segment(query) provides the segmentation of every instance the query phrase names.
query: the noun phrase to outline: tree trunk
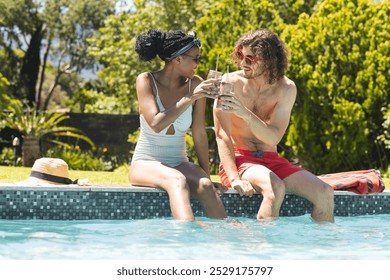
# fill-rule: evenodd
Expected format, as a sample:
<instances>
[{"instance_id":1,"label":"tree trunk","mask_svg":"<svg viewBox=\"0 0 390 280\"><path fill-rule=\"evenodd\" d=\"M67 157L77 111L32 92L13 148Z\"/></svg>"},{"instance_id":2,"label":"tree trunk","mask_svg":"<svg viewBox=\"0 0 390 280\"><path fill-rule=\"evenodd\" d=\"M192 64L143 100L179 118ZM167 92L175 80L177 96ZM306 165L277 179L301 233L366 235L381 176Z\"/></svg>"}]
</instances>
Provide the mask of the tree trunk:
<instances>
[{"instance_id":1,"label":"tree trunk","mask_svg":"<svg viewBox=\"0 0 390 280\"><path fill-rule=\"evenodd\" d=\"M23 166L28 167L32 167L35 161L41 157L40 152L40 150L39 139L35 137L31 136L25 136L23 140L22 148L22 152Z\"/></svg>"},{"instance_id":2,"label":"tree trunk","mask_svg":"<svg viewBox=\"0 0 390 280\"><path fill-rule=\"evenodd\" d=\"M47 38L46 46L44 54L43 59L39 80L39 83L37 95L35 101L36 99L36 108L39 110L41 106L41 100L43 85L45 77L45 74L48 57L50 51L51 43L51 36L48 37L50 38ZM46 26L45 24L44 30L46 30Z\"/></svg>"},{"instance_id":3,"label":"tree trunk","mask_svg":"<svg viewBox=\"0 0 390 280\"><path fill-rule=\"evenodd\" d=\"M43 35L42 24L37 27L36 31L32 34L28 48L26 53L23 59L23 63L20 74L20 81L21 85L20 90L22 96L18 96L20 99L27 98L28 103L31 107L35 103L36 95L36 88L38 77L40 65L40 57L41 43Z\"/></svg>"}]
</instances>

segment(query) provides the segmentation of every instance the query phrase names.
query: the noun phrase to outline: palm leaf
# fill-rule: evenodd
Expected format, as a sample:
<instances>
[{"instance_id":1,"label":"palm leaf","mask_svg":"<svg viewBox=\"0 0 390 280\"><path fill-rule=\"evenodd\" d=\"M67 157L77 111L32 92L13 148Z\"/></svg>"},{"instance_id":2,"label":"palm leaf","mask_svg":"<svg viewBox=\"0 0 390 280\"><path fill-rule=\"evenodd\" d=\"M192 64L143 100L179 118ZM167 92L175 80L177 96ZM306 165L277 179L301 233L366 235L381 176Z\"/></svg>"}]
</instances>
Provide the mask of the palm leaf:
<instances>
[{"instance_id":1,"label":"palm leaf","mask_svg":"<svg viewBox=\"0 0 390 280\"><path fill-rule=\"evenodd\" d=\"M93 141L81 130L77 128L68 126L59 126L60 123L69 118L65 113L61 113L49 111L46 112L37 110L33 107L25 105L25 109L21 104L16 104L11 112L0 112L0 115L7 127L19 131L22 135L27 136L35 137L39 139L48 138L52 136L59 137L67 137L76 138L84 141L89 144L93 148L95 148ZM56 142L59 143L58 139Z\"/></svg>"}]
</instances>

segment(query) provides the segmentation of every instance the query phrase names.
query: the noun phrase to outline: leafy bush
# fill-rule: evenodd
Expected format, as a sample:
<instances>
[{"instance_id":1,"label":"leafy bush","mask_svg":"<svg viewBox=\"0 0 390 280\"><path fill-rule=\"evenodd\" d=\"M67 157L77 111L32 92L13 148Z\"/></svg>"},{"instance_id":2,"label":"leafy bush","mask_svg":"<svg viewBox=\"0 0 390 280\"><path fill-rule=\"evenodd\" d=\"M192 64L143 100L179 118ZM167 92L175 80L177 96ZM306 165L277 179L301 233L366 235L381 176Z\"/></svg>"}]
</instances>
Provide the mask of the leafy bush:
<instances>
[{"instance_id":1,"label":"leafy bush","mask_svg":"<svg viewBox=\"0 0 390 280\"><path fill-rule=\"evenodd\" d=\"M84 88L74 95L71 100L64 101L64 104L69 107L72 112L95 113L104 114L113 114L111 113L122 114L128 111L127 103L120 100L115 96L108 96L102 92L98 92L95 90L90 89L90 90Z\"/></svg>"},{"instance_id":2,"label":"leafy bush","mask_svg":"<svg viewBox=\"0 0 390 280\"><path fill-rule=\"evenodd\" d=\"M383 111L385 111L384 117L384 121L382 124L384 130L382 135L378 136L378 140L382 143L384 144L385 148L390 150L390 103L387 108L388 109Z\"/></svg>"},{"instance_id":3,"label":"leafy bush","mask_svg":"<svg viewBox=\"0 0 390 280\"><path fill-rule=\"evenodd\" d=\"M15 164L15 166L21 166L22 164L22 160L20 156L17 156L15 160L15 155L13 148L6 147L2 149L0 156L0 165L11 166L13 166ZM14 163L14 159L15 161Z\"/></svg>"},{"instance_id":4,"label":"leafy bush","mask_svg":"<svg viewBox=\"0 0 390 280\"><path fill-rule=\"evenodd\" d=\"M105 171L110 171L114 170L113 164L109 161L105 161L104 157L105 149L98 149L98 152L93 153L92 150L82 151L79 146L72 146L68 145L66 146L59 146L51 148L46 151L45 156L50 157L63 159L68 165L70 169L75 170Z\"/></svg>"},{"instance_id":5,"label":"leafy bush","mask_svg":"<svg viewBox=\"0 0 390 280\"><path fill-rule=\"evenodd\" d=\"M356 169L377 168L386 170L387 166L382 163L389 162L390 152L377 138L384 133L383 123L385 110L390 99L390 82L388 78L390 71L390 35L388 28L390 9L390 1L376 2L369 0L326 0L319 3L313 15L301 14L297 25L287 27L282 35L291 50L291 58L289 76L297 83L298 95L287 137L286 144L292 148L300 163L314 172L322 173Z\"/></svg>"}]
</instances>

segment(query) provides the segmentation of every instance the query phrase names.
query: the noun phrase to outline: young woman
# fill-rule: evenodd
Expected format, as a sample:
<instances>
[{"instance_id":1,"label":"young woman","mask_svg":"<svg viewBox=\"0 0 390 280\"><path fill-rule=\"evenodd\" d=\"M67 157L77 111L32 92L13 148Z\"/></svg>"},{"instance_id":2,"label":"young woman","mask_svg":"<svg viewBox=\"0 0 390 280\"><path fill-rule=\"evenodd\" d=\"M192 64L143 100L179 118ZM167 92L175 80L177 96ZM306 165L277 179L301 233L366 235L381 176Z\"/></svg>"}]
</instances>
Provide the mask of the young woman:
<instances>
[{"instance_id":1,"label":"young woman","mask_svg":"<svg viewBox=\"0 0 390 280\"><path fill-rule=\"evenodd\" d=\"M140 123L141 133L134 152L129 172L129 182L135 186L144 186L162 189L168 193L172 214L175 219L193 221L194 216L190 203L190 194L199 200L207 217L214 218L226 218L224 207L209 176L208 140L205 128L205 114L206 98L216 98L214 84L212 80L203 81L195 72L200 62L200 51L201 43L194 32L187 34L181 31L170 31L150 30L137 36L135 49L141 61L149 61L159 56L165 63L163 69L158 71L141 73L136 79L136 88L139 105ZM186 154L185 135L190 127L200 167L189 161Z\"/></svg>"}]
</instances>

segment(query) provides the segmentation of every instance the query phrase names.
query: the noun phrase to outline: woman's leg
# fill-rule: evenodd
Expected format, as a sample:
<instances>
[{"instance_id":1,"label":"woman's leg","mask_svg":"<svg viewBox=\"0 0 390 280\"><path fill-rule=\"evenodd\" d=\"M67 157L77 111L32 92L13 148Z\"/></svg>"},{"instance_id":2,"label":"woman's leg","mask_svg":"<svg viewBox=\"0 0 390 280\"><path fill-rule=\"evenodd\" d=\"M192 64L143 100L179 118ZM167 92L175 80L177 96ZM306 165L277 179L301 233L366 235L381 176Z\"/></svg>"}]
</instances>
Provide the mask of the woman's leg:
<instances>
[{"instance_id":1,"label":"woman's leg","mask_svg":"<svg viewBox=\"0 0 390 280\"><path fill-rule=\"evenodd\" d=\"M216 189L210 179L208 175L198 166L192 163L188 162L180 165L176 167L186 178L192 195L199 200L205 213L205 217L213 218L222 219L227 217L226 212L219 195L217 194Z\"/></svg>"},{"instance_id":2,"label":"woman's leg","mask_svg":"<svg viewBox=\"0 0 390 280\"><path fill-rule=\"evenodd\" d=\"M194 217L190 202L190 190L185 177L180 171L155 161L136 161L131 164L129 171L129 181L132 185L136 185L163 189L168 193L171 211L174 218L180 220L194 221Z\"/></svg>"}]
</instances>

